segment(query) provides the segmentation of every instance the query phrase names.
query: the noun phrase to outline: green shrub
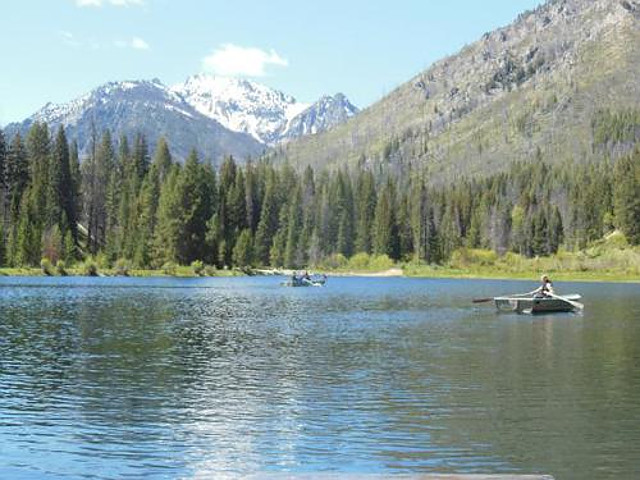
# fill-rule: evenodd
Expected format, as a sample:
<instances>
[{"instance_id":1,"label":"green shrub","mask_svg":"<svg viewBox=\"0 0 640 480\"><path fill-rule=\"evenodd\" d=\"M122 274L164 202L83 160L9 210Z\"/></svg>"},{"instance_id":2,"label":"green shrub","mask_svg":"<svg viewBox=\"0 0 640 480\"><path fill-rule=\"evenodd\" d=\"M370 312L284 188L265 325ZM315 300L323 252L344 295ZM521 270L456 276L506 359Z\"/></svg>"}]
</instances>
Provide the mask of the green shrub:
<instances>
[{"instance_id":1,"label":"green shrub","mask_svg":"<svg viewBox=\"0 0 640 480\"><path fill-rule=\"evenodd\" d=\"M609 235L605 239L605 245L609 248L613 248L624 249L629 247L629 243L626 237L623 233L619 231L615 231Z\"/></svg>"},{"instance_id":2,"label":"green shrub","mask_svg":"<svg viewBox=\"0 0 640 480\"><path fill-rule=\"evenodd\" d=\"M498 254L494 251L490 250L461 248L453 252L450 262L450 265L457 268L466 268L470 266L494 266L498 260Z\"/></svg>"},{"instance_id":3,"label":"green shrub","mask_svg":"<svg viewBox=\"0 0 640 480\"><path fill-rule=\"evenodd\" d=\"M67 276L66 265L65 261L63 260L59 260L56 264L56 271L58 275L63 276Z\"/></svg>"},{"instance_id":4,"label":"green shrub","mask_svg":"<svg viewBox=\"0 0 640 480\"><path fill-rule=\"evenodd\" d=\"M217 274L217 268L214 266L206 265L208 266L205 266L204 272L206 276L216 276Z\"/></svg>"},{"instance_id":5,"label":"green shrub","mask_svg":"<svg viewBox=\"0 0 640 480\"><path fill-rule=\"evenodd\" d=\"M171 262L166 262L166 263L162 265L161 269L164 274L167 275L172 276L176 276L177 270L177 266L175 263Z\"/></svg>"},{"instance_id":6,"label":"green shrub","mask_svg":"<svg viewBox=\"0 0 640 480\"><path fill-rule=\"evenodd\" d=\"M51 261L47 258L46 257L41 260L40 266L44 275L51 276L54 274L54 268Z\"/></svg>"},{"instance_id":7,"label":"green shrub","mask_svg":"<svg viewBox=\"0 0 640 480\"><path fill-rule=\"evenodd\" d=\"M202 261L200 260L196 260L191 263L191 267L193 271L193 273L197 276L202 276L204 272L204 265Z\"/></svg>"},{"instance_id":8,"label":"green shrub","mask_svg":"<svg viewBox=\"0 0 640 480\"><path fill-rule=\"evenodd\" d=\"M81 270L83 275L93 277L98 276L98 266L96 262L93 258L89 258L85 260L85 261L82 265Z\"/></svg>"},{"instance_id":9,"label":"green shrub","mask_svg":"<svg viewBox=\"0 0 640 480\"><path fill-rule=\"evenodd\" d=\"M129 262L125 259L118 259L115 264L115 274L119 276L129 276L129 269L130 271Z\"/></svg>"},{"instance_id":10,"label":"green shrub","mask_svg":"<svg viewBox=\"0 0 640 480\"><path fill-rule=\"evenodd\" d=\"M95 258L94 262L95 262L97 267L101 270L105 270L110 268L111 267L110 262L108 258L105 253L100 252Z\"/></svg>"},{"instance_id":11,"label":"green shrub","mask_svg":"<svg viewBox=\"0 0 640 480\"><path fill-rule=\"evenodd\" d=\"M358 253L349 259L348 266L349 269L357 271L360 270L368 270L371 259L370 255L366 253Z\"/></svg>"},{"instance_id":12,"label":"green shrub","mask_svg":"<svg viewBox=\"0 0 640 480\"><path fill-rule=\"evenodd\" d=\"M370 269L377 271L385 271L390 269L394 267L394 262L385 254L383 255L377 255L371 258L369 265Z\"/></svg>"},{"instance_id":13,"label":"green shrub","mask_svg":"<svg viewBox=\"0 0 640 480\"><path fill-rule=\"evenodd\" d=\"M348 261L344 255L340 254L333 254L322 261L320 267L331 270L344 269L348 265Z\"/></svg>"}]
</instances>

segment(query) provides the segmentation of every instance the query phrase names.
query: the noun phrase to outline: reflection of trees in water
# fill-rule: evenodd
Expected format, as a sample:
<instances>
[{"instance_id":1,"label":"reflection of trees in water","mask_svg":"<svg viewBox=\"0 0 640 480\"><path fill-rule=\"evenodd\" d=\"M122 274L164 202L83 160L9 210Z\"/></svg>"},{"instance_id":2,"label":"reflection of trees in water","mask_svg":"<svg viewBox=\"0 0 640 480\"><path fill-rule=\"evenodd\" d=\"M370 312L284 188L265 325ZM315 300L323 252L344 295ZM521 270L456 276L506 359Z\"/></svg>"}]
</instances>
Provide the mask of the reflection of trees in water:
<instances>
[{"instance_id":1,"label":"reflection of trees in water","mask_svg":"<svg viewBox=\"0 0 640 480\"><path fill-rule=\"evenodd\" d=\"M495 314L493 310L464 306L460 297L471 298L465 283L445 283L452 292L440 294L426 281L411 290L403 280L389 282L402 288L369 291L370 282L361 290L258 289L244 288L241 278L234 289L55 289L8 300L0 290L0 381L14 381L13 387L25 409L40 409L39 417L23 417L26 423L40 419L71 426L66 440L91 447L95 456L128 457L130 472L149 462L182 471L211 472L308 466L349 465L360 470L437 471L511 471L551 473L561 477L602 467L625 476L633 459L633 445L638 445L640 328L635 315L640 305L631 291L610 300L588 295L585 316L561 315L535 317Z\"/></svg>"}]
</instances>

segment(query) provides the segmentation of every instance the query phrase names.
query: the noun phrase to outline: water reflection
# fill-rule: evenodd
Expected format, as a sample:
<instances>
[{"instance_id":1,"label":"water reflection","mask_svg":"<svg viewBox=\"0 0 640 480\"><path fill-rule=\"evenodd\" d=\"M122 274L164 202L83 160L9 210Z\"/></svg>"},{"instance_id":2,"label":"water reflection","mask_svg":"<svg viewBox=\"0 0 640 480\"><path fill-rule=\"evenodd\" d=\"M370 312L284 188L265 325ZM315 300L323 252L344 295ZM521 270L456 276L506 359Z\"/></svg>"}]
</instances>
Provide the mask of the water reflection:
<instances>
[{"instance_id":1,"label":"water reflection","mask_svg":"<svg viewBox=\"0 0 640 480\"><path fill-rule=\"evenodd\" d=\"M640 309L636 286L576 286L588 299L584 316L555 315L539 317L497 315L491 308L470 305L470 297L523 289L518 283L384 279L333 279L325 289L282 289L274 279L138 280L66 279L54 289L49 279L2 280L0 293L0 474L19 471L22 476L104 477L141 476L236 476L255 472L308 471L383 472L550 473L559 478L633 478L640 463L640 403L640 331L635 315Z\"/></svg>"}]
</instances>

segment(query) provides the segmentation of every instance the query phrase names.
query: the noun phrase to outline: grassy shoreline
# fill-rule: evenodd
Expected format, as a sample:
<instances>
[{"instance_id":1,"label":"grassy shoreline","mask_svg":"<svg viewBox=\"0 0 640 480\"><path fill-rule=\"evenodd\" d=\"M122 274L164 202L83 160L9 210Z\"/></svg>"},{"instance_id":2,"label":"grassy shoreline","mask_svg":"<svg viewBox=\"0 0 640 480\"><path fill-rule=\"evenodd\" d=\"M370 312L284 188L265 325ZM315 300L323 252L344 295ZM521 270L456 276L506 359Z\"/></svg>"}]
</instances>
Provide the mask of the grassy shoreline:
<instances>
[{"instance_id":1,"label":"grassy shoreline","mask_svg":"<svg viewBox=\"0 0 640 480\"><path fill-rule=\"evenodd\" d=\"M582 251L577 252L561 251L550 257L529 258L513 253L499 255L490 250L460 248L455 251L446 265L429 265L414 262L395 263L386 255L372 256L361 253L348 259L339 254L331 256L309 270L338 276L439 278L462 279L492 279L537 281L541 274L549 274L554 281L640 283L640 247L630 247L620 235L614 234ZM195 262L190 267L169 264L161 269L102 268L90 263L93 269L81 264L63 269L67 276L85 276L89 270L102 276L157 277L193 278L202 277L226 277L243 276L252 273L258 275L291 275L294 271L281 269L253 269L249 272L238 269L218 269ZM47 276L43 268L0 268L0 276ZM48 264L48 272L54 275L61 273Z\"/></svg>"},{"instance_id":2,"label":"grassy shoreline","mask_svg":"<svg viewBox=\"0 0 640 480\"><path fill-rule=\"evenodd\" d=\"M323 271L333 277L412 278L456 279L500 280L524 280L536 282L541 271L506 272L500 269L482 267L478 268L465 269L436 266L422 266L408 265L381 271L372 271L336 270L328 269ZM624 283L640 283L640 276L620 271L545 271L557 282ZM100 271L100 276L105 277L157 278L205 278L238 277L246 276L242 272L229 270L220 270L214 274L200 275L186 271L180 271L170 274L157 270L132 270L126 275L119 275L113 270ZM0 277L50 277L38 268L0 268ZM77 269L69 269L66 276L73 277L87 276ZM50 275L51 279L61 275Z\"/></svg>"},{"instance_id":3,"label":"grassy shoreline","mask_svg":"<svg viewBox=\"0 0 640 480\"><path fill-rule=\"evenodd\" d=\"M175 272L169 273L161 270L139 269L129 269L126 275L121 274L115 269L100 269L97 276L100 277L115 277L150 278L154 277L161 278L200 278L237 277L245 275L241 272L236 270L217 270L213 273L201 274L196 274L191 267L178 267ZM31 268L0 268L0 277L12 276L17 277L49 277L53 278L58 277L88 277L89 275L84 274L81 268L67 268L65 276L56 274L50 275L45 274L41 268L29 267Z\"/></svg>"}]
</instances>

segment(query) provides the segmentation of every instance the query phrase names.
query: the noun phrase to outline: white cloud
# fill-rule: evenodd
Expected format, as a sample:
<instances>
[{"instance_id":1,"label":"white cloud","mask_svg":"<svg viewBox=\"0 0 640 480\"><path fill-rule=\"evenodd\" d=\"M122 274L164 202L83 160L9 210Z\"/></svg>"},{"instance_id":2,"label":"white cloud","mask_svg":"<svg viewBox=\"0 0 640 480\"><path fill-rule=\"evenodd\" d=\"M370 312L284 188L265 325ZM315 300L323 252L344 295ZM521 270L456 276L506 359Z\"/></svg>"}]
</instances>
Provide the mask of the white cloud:
<instances>
[{"instance_id":1,"label":"white cloud","mask_svg":"<svg viewBox=\"0 0 640 480\"><path fill-rule=\"evenodd\" d=\"M131 41L131 47L135 49L142 50L149 50L150 48L149 44L145 41L142 39L138 37L134 37Z\"/></svg>"},{"instance_id":2,"label":"white cloud","mask_svg":"<svg viewBox=\"0 0 640 480\"><path fill-rule=\"evenodd\" d=\"M116 40L114 43L115 46L119 48L130 48L138 50L150 50L150 45L146 41L139 37L134 37L129 40Z\"/></svg>"},{"instance_id":3,"label":"white cloud","mask_svg":"<svg viewBox=\"0 0 640 480\"><path fill-rule=\"evenodd\" d=\"M75 0L75 2L76 6L81 7L100 7L102 4L102 0Z\"/></svg>"},{"instance_id":4,"label":"white cloud","mask_svg":"<svg viewBox=\"0 0 640 480\"><path fill-rule=\"evenodd\" d=\"M140 6L144 5L144 0L74 0L77 7L101 7L106 4L107 4L119 7Z\"/></svg>"},{"instance_id":5,"label":"white cloud","mask_svg":"<svg viewBox=\"0 0 640 480\"><path fill-rule=\"evenodd\" d=\"M121 6L125 7L138 5L139 6L143 5L144 4L144 0L108 0L110 4L114 5L115 6Z\"/></svg>"},{"instance_id":6,"label":"white cloud","mask_svg":"<svg viewBox=\"0 0 640 480\"><path fill-rule=\"evenodd\" d=\"M224 44L202 60L202 69L222 76L240 76L261 77L266 75L266 66L273 65L284 67L288 67L288 61L276 53L273 49L267 52L258 48L246 47L242 47L231 44Z\"/></svg>"}]
</instances>

